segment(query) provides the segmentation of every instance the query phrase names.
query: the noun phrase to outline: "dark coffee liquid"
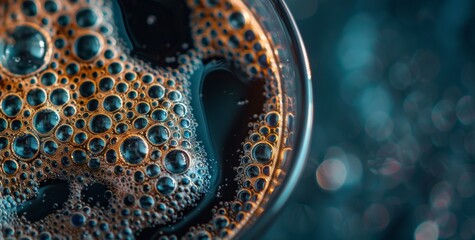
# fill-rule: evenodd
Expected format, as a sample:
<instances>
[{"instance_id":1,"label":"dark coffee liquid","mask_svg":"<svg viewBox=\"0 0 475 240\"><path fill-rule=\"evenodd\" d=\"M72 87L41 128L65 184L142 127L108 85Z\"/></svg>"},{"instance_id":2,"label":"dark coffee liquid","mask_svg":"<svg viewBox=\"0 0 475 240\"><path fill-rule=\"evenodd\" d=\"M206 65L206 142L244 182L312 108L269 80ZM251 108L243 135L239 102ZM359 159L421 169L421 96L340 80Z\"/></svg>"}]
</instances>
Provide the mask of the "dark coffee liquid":
<instances>
[{"instance_id":1,"label":"dark coffee liquid","mask_svg":"<svg viewBox=\"0 0 475 240\"><path fill-rule=\"evenodd\" d=\"M1 29L1 83L0 154L5 157L2 161L3 210L1 230L2 237L67 238L135 238L139 239L172 238L210 239L214 237L231 237L242 227L258 208L277 169L284 134L282 114L283 107L277 64L271 42L250 10L240 1L151 0L137 1L118 0L108 1L61 1L54 0L34 1L26 0L3 3Z\"/></svg>"}]
</instances>

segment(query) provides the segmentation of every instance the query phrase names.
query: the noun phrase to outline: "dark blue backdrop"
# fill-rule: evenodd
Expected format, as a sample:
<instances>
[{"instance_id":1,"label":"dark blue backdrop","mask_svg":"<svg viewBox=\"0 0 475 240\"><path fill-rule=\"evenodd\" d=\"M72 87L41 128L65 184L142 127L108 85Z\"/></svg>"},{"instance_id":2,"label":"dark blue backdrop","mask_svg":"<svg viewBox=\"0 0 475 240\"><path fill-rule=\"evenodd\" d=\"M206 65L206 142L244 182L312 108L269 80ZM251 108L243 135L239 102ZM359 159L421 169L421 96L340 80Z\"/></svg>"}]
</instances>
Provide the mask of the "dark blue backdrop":
<instances>
[{"instance_id":1,"label":"dark blue backdrop","mask_svg":"<svg viewBox=\"0 0 475 240\"><path fill-rule=\"evenodd\" d=\"M450 239L471 239L475 237L475 148L475 0L287 0L301 30L311 62L315 97L315 126L311 152L306 169L294 194L266 235L265 239Z\"/></svg>"}]
</instances>

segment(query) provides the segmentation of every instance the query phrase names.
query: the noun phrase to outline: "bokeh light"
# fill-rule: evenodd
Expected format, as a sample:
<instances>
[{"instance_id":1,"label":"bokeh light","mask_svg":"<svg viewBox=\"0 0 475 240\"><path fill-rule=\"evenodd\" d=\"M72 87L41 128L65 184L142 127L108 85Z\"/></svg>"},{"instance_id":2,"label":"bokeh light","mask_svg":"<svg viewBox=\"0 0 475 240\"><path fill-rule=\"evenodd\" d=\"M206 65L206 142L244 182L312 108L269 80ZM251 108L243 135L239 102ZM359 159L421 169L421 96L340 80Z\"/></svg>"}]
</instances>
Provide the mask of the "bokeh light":
<instances>
[{"instance_id":1,"label":"bokeh light","mask_svg":"<svg viewBox=\"0 0 475 240\"><path fill-rule=\"evenodd\" d=\"M337 190L343 186L347 177L347 171L345 165L338 159L328 159L323 162L317 169L317 180L319 185L322 189L332 191Z\"/></svg>"},{"instance_id":2,"label":"bokeh light","mask_svg":"<svg viewBox=\"0 0 475 240\"><path fill-rule=\"evenodd\" d=\"M475 1L467 0L286 0L297 21L307 49L313 74L315 112L313 139L308 164L295 191L290 200L265 234L264 239L467 239L475 239L475 182L475 43Z\"/></svg>"}]
</instances>

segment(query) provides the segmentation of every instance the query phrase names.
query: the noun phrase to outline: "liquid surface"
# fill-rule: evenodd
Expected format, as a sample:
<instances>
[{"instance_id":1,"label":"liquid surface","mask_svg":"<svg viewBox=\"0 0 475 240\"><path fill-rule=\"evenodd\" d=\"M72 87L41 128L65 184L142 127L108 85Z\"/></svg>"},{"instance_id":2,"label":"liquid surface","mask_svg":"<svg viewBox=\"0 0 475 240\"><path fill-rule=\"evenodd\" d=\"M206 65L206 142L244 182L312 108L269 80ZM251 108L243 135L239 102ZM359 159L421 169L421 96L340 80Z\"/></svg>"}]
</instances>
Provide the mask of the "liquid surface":
<instances>
[{"instance_id":1,"label":"liquid surface","mask_svg":"<svg viewBox=\"0 0 475 240\"><path fill-rule=\"evenodd\" d=\"M129 1L125 0L103 1L12 0L0 4L0 151L1 167L0 236L4 238L79 239L148 239L152 238L169 239L183 238L194 239L228 238L233 236L256 212L278 170L276 166L281 156L289 130L284 128L283 107L278 70L272 44L251 11L241 1L189 1L163 0Z\"/></svg>"}]
</instances>

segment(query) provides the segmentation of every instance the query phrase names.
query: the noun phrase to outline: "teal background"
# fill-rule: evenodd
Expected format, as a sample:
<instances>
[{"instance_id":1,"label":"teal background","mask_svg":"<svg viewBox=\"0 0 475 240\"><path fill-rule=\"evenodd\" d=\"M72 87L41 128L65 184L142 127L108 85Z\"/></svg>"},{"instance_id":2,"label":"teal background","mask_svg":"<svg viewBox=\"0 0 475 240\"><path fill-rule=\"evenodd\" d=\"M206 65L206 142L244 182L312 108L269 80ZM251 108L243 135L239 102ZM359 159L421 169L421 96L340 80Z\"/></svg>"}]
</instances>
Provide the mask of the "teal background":
<instances>
[{"instance_id":1,"label":"teal background","mask_svg":"<svg viewBox=\"0 0 475 240\"><path fill-rule=\"evenodd\" d=\"M473 239L475 235L475 167L475 61L475 1L465 0L287 0L302 34L310 60L313 76L315 112L312 146L307 165L299 183L289 201L264 235L265 239Z\"/></svg>"}]
</instances>

